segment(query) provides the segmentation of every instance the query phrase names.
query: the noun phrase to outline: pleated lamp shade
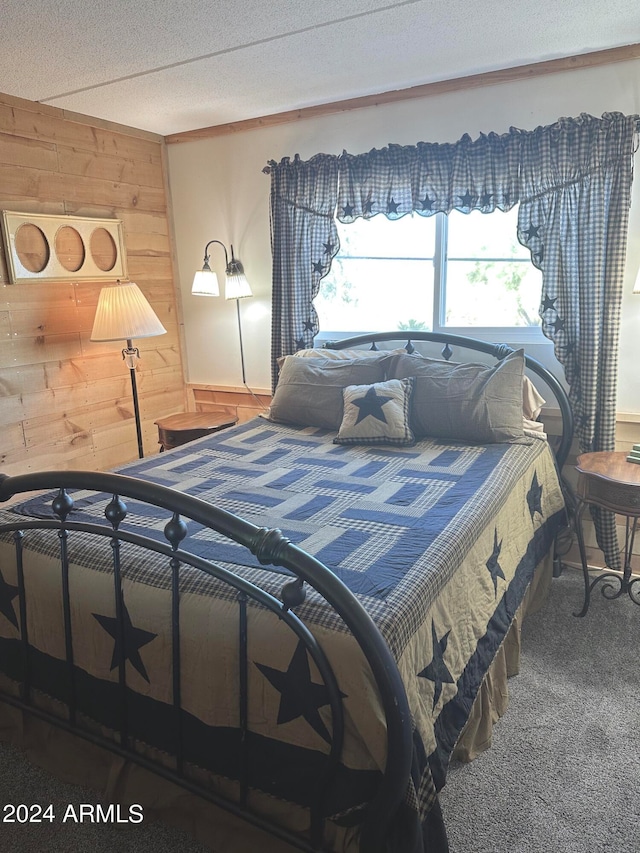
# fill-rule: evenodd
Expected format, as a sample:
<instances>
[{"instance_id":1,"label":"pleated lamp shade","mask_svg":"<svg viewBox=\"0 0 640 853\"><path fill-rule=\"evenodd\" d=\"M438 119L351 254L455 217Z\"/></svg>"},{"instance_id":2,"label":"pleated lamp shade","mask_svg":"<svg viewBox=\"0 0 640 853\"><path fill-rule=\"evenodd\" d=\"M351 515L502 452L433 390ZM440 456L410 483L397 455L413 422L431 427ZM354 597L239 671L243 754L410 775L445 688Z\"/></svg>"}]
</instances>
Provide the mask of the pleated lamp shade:
<instances>
[{"instance_id":1,"label":"pleated lamp shade","mask_svg":"<svg viewBox=\"0 0 640 853\"><path fill-rule=\"evenodd\" d=\"M207 296L215 297L219 296L219 288L218 279L216 273L210 270L207 264L207 268L197 271L194 276L192 287L192 295Z\"/></svg>"},{"instance_id":2,"label":"pleated lamp shade","mask_svg":"<svg viewBox=\"0 0 640 853\"><path fill-rule=\"evenodd\" d=\"M119 282L115 285L104 287L100 293L90 341L111 341L150 337L165 334L166 330L135 282Z\"/></svg>"},{"instance_id":3,"label":"pleated lamp shade","mask_svg":"<svg viewBox=\"0 0 640 853\"><path fill-rule=\"evenodd\" d=\"M246 276L242 273L237 273L232 275L227 275L225 281L225 297L227 300L232 299L237 299L252 296L252 292Z\"/></svg>"}]
</instances>

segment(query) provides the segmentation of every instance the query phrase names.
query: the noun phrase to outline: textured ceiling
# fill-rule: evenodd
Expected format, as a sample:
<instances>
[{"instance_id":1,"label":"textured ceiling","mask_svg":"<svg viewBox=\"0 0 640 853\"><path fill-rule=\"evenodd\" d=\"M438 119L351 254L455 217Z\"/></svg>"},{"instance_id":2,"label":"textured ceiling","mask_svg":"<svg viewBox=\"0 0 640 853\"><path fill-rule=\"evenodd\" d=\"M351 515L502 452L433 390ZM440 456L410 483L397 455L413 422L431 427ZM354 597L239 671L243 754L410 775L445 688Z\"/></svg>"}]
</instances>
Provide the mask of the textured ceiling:
<instances>
[{"instance_id":1,"label":"textured ceiling","mask_svg":"<svg viewBox=\"0 0 640 853\"><path fill-rule=\"evenodd\" d=\"M633 0L547 0L394 0L184 0L109 0L101 4L78 0L43 0L38 4L19 0L2 0L2 48L0 52L0 91L166 135L401 88L640 42L640 2Z\"/></svg>"}]
</instances>

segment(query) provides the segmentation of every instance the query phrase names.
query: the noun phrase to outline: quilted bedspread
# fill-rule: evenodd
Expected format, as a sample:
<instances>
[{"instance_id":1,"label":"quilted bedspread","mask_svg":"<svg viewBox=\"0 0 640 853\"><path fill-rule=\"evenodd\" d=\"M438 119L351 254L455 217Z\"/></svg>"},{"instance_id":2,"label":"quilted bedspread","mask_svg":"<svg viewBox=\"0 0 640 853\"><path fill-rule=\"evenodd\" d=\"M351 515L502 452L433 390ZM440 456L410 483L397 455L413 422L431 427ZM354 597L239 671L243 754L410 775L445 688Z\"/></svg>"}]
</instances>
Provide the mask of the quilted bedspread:
<instances>
[{"instance_id":1,"label":"quilted bedspread","mask_svg":"<svg viewBox=\"0 0 640 853\"><path fill-rule=\"evenodd\" d=\"M545 440L531 437L521 443L472 446L425 440L412 447L337 446L330 431L274 424L259 419L121 469L125 473L185 491L261 526L279 528L290 540L323 562L357 595L382 632L399 664L415 723L415 760L406 813L415 815L415 826L399 830L404 850L419 850L424 840L414 827L427 824L453 749L484 676L506 634L535 570L564 519L564 505L552 456ZM285 814L294 828L306 826L305 807L330 743L330 720L325 695L305 653L268 612L255 607L249 619L250 697L252 784L259 807ZM236 790L237 728L235 654L226 637L236 631L236 602L216 581L187 569L181 584L182 621L190 627L182 648L185 755L195 771L229 794ZM166 558L133 552L123 562L130 731L146 751L170 754L173 749L169 636L170 600ZM352 827L384 761L384 724L362 655L339 618L312 594L298 611L314 628L334 667L344 698L347 738L339 782L328 806L335 849L350 849L358 833ZM85 547L83 534L71 534L74 663L79 674L76 689L86 717L114 730L118 727L115 613L109 548L102 555ZM33 681L43 695L64 703L68 695L64 656L57 540L44 546L39 532L29 547L38 552L25 561L25 581L30 599L46 599L53 612L45 618L39 605L27 612ZM238 571L276 594L286 580L283 569L265 569L246 549L192 522L187 549ZM19 607L11 544L0 547L0 655L7 678L20 681ZM144 528L161 538L167 514L131 500L123 527ZM101 520L109 496L75 491L73 520ZM3 513L0 522L25 517L49 517L50 500L39 497ZM306 683L308 701L299 702L299 684Z\"/></svg>"}]
</instances>

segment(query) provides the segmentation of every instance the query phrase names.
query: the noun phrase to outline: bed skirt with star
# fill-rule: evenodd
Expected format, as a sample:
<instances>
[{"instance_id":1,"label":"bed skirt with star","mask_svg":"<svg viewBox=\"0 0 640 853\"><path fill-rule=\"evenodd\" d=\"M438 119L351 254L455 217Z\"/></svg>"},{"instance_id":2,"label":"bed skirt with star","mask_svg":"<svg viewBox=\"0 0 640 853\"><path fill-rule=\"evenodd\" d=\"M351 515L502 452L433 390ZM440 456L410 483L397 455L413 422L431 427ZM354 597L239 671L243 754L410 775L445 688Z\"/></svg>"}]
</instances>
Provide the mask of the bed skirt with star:
<instances>
[{"instance_id":1,"label":"bed skirt with star","mask_svg":"<svg viewBox=\"0 0 640 853\"><path fill-rule=\"evenodd\" d=\"M310 588L301 601L289 566L264 567L264 555L222 535L219 525L189 522L136 499L116 502L110 492L65 489L58 501L38 496L1 514L4 535L0 544L0 689L63 721L126 746L155 766L175 769L176 757L188 787L210 789L302 839L301 849L360 850L362 826L389 758L385 709L363 648L336 612ZM188 494L267 531L277 527L297 550L318 560L356 597L390 651L409 711L411 765L402 798L391 823L389 849L400 852L447 850L436 793L445 782L447 766L490 667L503 644L534 575L564 521L564 504L552 455L545 440L533 437L516 444L469 446L424 439L411 448L336 446L329 431L267 423L260 419L127 467L123 474ZM286 617L261 602L247 602L220 580L226 571L280 598L288 585L292 595ZM331 784L323 793L321 843L308 809L330 767ZM319 658L286 623L292 611L307 625L320 649ZM135 540L141 532L158 543L157 553L139 550ZM91 542L101 528L105 545L99 552ZM218 568L215 578L201 568L206 561ZM339 710L326 684L334 678ZM176 617L180 621L179 649L175 640ZM66 554L68 570L61 569L61 552ZM114 529L124 538L116 550ZM196 555L190 568L185 553ZM320 672L325 658L331 672Z\"/></svg>"}]
</instances>

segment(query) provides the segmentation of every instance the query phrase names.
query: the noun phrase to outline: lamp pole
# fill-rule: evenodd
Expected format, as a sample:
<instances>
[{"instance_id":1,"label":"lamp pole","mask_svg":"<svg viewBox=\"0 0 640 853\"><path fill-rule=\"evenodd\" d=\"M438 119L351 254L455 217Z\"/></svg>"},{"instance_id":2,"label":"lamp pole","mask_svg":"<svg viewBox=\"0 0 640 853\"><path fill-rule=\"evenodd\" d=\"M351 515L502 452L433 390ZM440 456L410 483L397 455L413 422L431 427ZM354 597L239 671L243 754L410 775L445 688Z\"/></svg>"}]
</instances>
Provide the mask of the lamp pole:
<instances>
[{"instance_id":1,"label":"lamp pole","mask_svg":"<svg viewBox=\"0 0 640 853\"><path fill-rule=\"evenodd\" d=\"M122 356L130 370L134 411L139 458L144 458L140 413L139 407L137 387L136 370L135 368L136 360L140 357L138 348L134 348L131 339L127 339L127 348L122 350Z\"/></svg>"}]
</instances>

